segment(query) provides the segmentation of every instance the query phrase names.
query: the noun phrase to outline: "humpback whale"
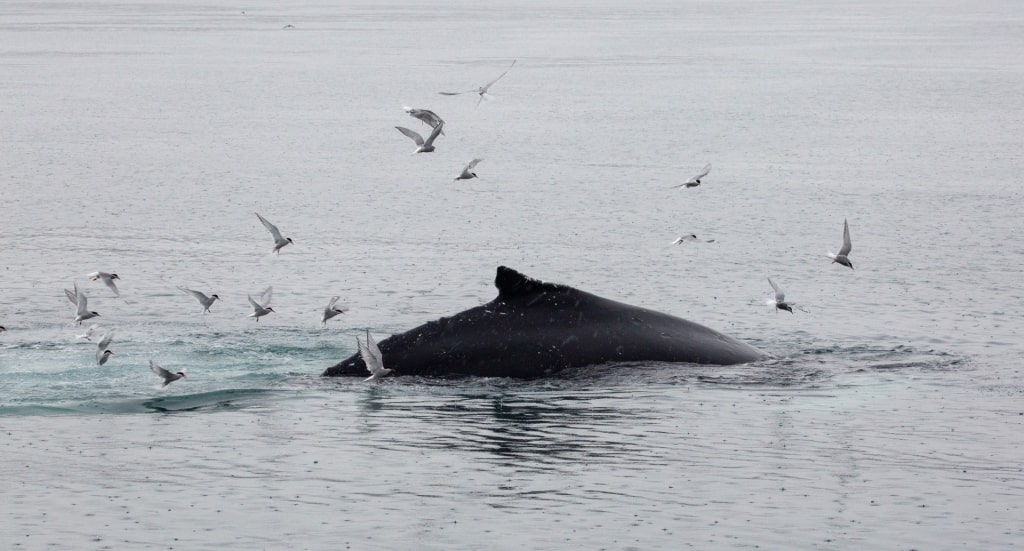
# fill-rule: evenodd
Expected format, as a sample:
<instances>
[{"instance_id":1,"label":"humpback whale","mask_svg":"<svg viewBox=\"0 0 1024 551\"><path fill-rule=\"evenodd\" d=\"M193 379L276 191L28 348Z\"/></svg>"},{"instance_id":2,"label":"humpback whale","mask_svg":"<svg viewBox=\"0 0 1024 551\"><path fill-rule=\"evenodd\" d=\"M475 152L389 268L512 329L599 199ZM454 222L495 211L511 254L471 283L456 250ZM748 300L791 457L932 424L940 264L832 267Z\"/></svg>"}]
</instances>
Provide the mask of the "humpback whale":
<instances>
[{"instance_id":1,"label":"humpback whale","mask_svg":"<svg viewBox=\"0 0 1024 551\"><path fill-rule=\"evenodd\" d=\"M619 362L670 362L725 365L749 362L765 357L764 353L745 343L701 325L667 314L610 300L564 285L543 282L526 276L509 267L499 266L495 280L499 295L491 302L422 325L378 342L384 365L395 370L392 376L410 375L429 376L472 375L495 377L534 378L550 375L566 368ZM357 353L324 371L323 376L367 376L368 370Z\"/></svg>"}]
</instances>

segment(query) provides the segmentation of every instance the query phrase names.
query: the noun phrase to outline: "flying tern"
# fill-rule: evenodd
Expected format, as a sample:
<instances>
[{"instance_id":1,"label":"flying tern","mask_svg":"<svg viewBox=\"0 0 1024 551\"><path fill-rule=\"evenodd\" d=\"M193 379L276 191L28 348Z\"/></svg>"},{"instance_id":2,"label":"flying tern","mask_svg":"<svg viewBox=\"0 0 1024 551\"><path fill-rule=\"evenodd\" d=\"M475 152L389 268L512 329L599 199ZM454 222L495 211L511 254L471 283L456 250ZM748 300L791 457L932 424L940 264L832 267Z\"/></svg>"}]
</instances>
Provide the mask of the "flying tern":
<instances>
[{"instance_id":1,"label":"flying tern","mask_svg":"<svg viewBox=\"0 0 1024 551\"><path fill-rule=\"evenodd\" d=\"M826 255L834 261L831 263L838 263L851 269L855 269L848 257L852 249L852 245L847 221L844 218L843 244L838 253L838 255L830 251Z\"/></svg>"},{"instance_id":2,"label":"flying tern","mask_svg":"<svg viewBox=\"0 0 1024 551\"><path fill-rule=\"evenodd\" d=\"M272 252L279 254L280 249L285 246L293 243L292 239L283 237L281 233L277 227L259 214L259 213L255 213L262 223L271 234L275 243L274 248Z\"/></svg>"},{"instance_id":3,"label":"flying tern","mask_svg":"<svg viewBox=\"0 0 1024 551\"><path fill-rule=\"evenodd\" d=\"M477 107L486 96L489 100L491 96L488 92L489 88L508 73L515 64L517 60L514 60L508 69L507 69L499 76L485 85L475 89L455 92L440 92L440 94L452 96L467 93L476 93L480 96L478 100Z\"/></svg>"}]
</instances>

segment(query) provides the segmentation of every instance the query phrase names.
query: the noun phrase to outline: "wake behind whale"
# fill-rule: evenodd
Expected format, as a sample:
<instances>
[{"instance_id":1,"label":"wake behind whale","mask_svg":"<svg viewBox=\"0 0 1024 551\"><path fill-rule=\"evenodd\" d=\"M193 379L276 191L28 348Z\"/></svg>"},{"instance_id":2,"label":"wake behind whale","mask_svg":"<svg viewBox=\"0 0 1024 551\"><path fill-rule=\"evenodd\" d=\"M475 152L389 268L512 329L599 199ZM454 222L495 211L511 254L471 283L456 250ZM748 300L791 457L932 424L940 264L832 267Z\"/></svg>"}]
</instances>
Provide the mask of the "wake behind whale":
<instances>
[{"instance_id":1,"label":"wake behind whale","mask_svg":"<svg viewBox=\"0 0 1024 551\"><path fill-rule=\"evenodd\" d=\"M397 375L443 376L448 375L474 375L496 377L534 378L552 374L566 368L617 362L671 362L726 365L749 362L765 357L764 353L745 343L703 326L675 316L610 300L567 286L535 280L507 267L497 268L495 283L499 293L491 302L417 327L379 342L385 366L394 369ZM325 370L323 376L367 376L366 365L356 354Z\"/></svg>"}]
</instances>

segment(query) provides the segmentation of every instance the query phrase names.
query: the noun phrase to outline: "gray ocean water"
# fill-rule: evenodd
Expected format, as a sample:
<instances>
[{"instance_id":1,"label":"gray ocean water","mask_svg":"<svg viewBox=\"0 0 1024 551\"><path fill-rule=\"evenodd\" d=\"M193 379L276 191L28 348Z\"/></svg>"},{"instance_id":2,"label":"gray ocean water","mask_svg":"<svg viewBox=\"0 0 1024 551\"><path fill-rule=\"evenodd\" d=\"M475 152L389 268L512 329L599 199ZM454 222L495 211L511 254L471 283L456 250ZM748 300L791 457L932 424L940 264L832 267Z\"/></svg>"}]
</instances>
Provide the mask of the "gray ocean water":
<instances>
[{"instance_id":1,"label":"gray ocean water","mask_svg":"<svg viewBox=\"0 0 1024 551\"><path fill-rule=\"evenodd\" d=\"M7 549L997 549L1024 545L1024 415L1020 172L1024 163L1024 13L1016 2L576 2L251 2L64 1L17 1L0 6L0 261L0 496L0 547ZM491 300L498 265L705 324L764 349L773 359L742 366L604 365L541 381L393 378L380 385L318 377L324 368L355 352L355 337L368 328L379 338ZM115 336L111 361L99 368L63 291L77 282ZM424 128L401 105L435 110L448 123L434 153L412 156L413 143L392 127ZM769 276L809 311L790 314L764 306ZM843 219L850 221L855 272L831 263L824 253L841 245ZM246 297L270 285L276 312L254 324ZM476 95L440 96L438 91L475 89L501 73L517 62L478 108ZM295 240L276 257L257 210ZM151 360L189 377L162 390L146 365ZM97 270L119 273L120 299L84 275ZM321 329L320 311L333 294L350 309ZM177 285L221 295L209 315ZM712 173L695 189L670 190L710 161ZM715 242L670 246L674 237L691 232ZM451 181L476 156L478 181Z\"/></svg>"}]
</instances>

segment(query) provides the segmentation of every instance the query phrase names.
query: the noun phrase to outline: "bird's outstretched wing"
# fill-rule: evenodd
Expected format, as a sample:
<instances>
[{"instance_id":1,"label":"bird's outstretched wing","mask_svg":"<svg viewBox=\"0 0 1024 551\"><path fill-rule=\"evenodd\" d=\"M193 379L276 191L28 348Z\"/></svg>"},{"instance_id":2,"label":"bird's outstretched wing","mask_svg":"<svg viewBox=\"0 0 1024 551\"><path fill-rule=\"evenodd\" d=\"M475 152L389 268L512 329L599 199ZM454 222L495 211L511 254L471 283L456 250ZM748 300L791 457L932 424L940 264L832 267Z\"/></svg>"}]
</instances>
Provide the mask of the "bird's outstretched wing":
<instances>
[{"instance_id":1,"label":"bird's outstretched wing","mask_svg":"<svg viewBox=\"0 0 1024 551\"><path fill-rule=\"evenodd\" d=\"M848 223L845 219L844 221L843 244L838 253L840 255L846 256L851 252L852 248L852 244L849 231Z\"/></svg>"},{"instance_id":2,"label":"bird's outstretched wing","mask_svg":"<svg viewBox=\"0 0 1024 551\"><path fill-rule=\"evenodd\" d=\"M784 291L778 286L768 277L768 281L772 287L775 293L775 300L780 303L785 301Z\"/></svg>"},{"instance_id":3,"label":"bird's outstretched wing","mask_svg":"<svg viewBox=\"0 0 1024 551\"><path fill-rule=\"evenodd\" d=\"M433 128L433 130L425 142L418 144L420 145L431 146L437 137L439 136L443 129L444 123L442 122Z\"/></svg>"},{"instance_id":4,"label":"bird's outstretched wing","mask_svg":"<svg viewBox=\"0 0 1024 551\"><path fill-rule=\"evenodd\" d=\"M700 173L690 178L686 183L696 183L696 182L709 174L711 168L711 164L709 163L705 165Z\"/></svg>"},{"instance_id":5,"label":"bird's outstretched wing","mask_svg":"<svg viewBox=\"0 0 1024 551\"><path fill-rule=\"evenodd\" d=\"M282 239L282 235L276 226L267 220L258 213L256 213L257 216L262 223L271 234L275 241L276 242Z\"/></svg>"},{"instance_id":6,"label":"bird's outstretched wing","mask_svg":"<svg viewBox=\"0 0 1024 551\"><path fill-rule=\"evenodd\" d=\"M78 291L76 285L74 293L70 290L64 289L67 297L74 305L78 306Z\"/></svg>"},{"instance_id":7,"label":"bird's outstretched wing","mask_svg":"<svg viewBox=\"0 0 1024 551\"><path fill-rule=\"evenodd\" d=\"M197 300L201 302L208 301L208 296L201 292L181 287L178 287L178 289L190 295Z\"/></svg>"},{"instance_id":8,"label":"bird's outstretched wing","mask_svg":"<svg viewBox=\"0 0 1024 551\"><path fill-rule=\"evenodd\" d=\"M149 366L153 373L161 377L166 381L172 374L167 370L156 364L150 359Z\"/></svg>"},{"instance_id":9,"label":"bird's outstretched wing","mask_svg":"<svg viewBox=\"0 0 1024 551\"><path fill-rule=\"evenodd\" d=\"M485 85L480 89L481 94L486 93L490 87L498 81L508 73L515 64L517 59L512 62L509 68L496 78Z\"/></svg>"},{"instance_id":10,"label":"bird's outstretched wing","mask_svg":"<svg viewBox=\"0 0 1024 551\"><path fill-rule=\"evenodd\" d=\"M113 338L114 334L113 330L109 330L99 342L97 346L96 357L97 363L101 362L104 351L106 351Z\"/></svg>"},{"instance_id":11,"label":"bird's outstretched wing","mask_svg":"<svg viewBox=\"0 0 1024 551\"><path fill-rule=\"evenodd\" d=\"M407 128L401 127L396 126L395 128L405 135L413 140L418 146L424 146L424 141L421 135L416 132L411 130ZM435 127L435 131L437 130Z\"/></svg>"}]
</instances>

